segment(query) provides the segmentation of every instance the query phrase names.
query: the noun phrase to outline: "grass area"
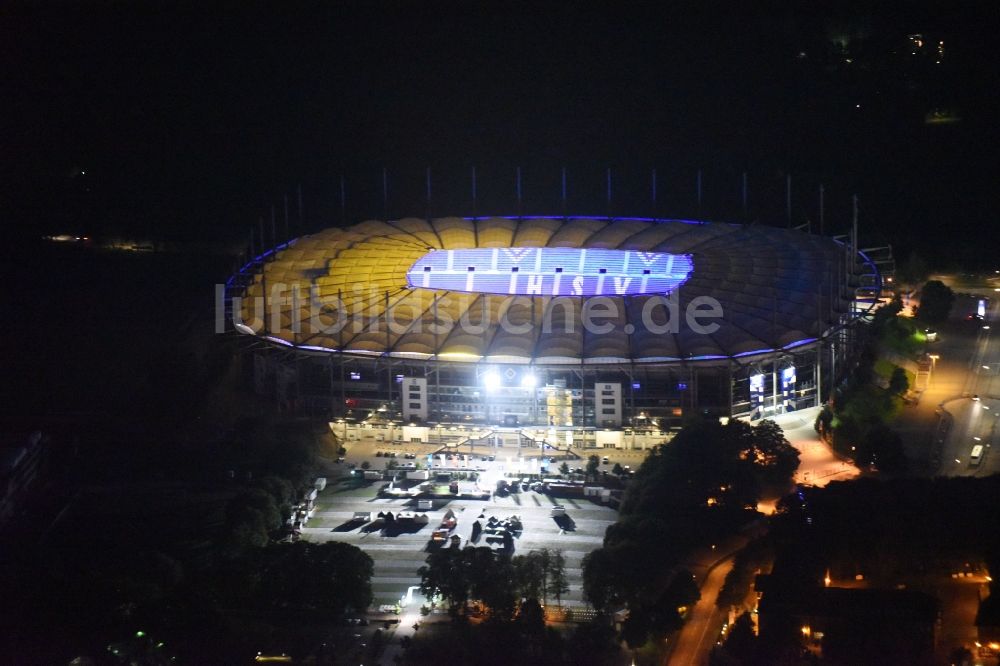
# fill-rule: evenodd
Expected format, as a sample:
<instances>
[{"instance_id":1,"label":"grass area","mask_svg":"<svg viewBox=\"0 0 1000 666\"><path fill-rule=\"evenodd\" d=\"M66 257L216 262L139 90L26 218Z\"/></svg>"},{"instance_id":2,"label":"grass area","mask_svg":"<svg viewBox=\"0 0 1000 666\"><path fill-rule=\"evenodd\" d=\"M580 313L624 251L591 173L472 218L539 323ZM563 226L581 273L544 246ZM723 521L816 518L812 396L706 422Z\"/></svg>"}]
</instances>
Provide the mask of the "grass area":
<instances>
[{"instance_id":1,"label":"grass area","mask_svg":"<svg viewBox=\"0 0 1000 666\"><path fill-rule=\"evenodd\" d=\"M897 366L886 359L879 358L875 361L874 368L874 372L879 376L887 380L890 379L893 372Z\"/></svg>"},{"instance_id":2,"label":"grass area","mask_svg":"<svg viewBox=\"0 0 1000 666\"><path fill-rule=\"evenodd\" d=\"M927 342L926 335L916 321L897 317L887 327L882 342L886 347L900 354L912 357L920 353L923 349ZM876 366L876 372L881 373Z\"/></svg>"},{"instance_id":3,"label":"grass area","mask_svg":"<svg viewBox=\"0 0 1000 666\"><path fill-rule=\"evenodd\" d=\"M891 379L893 373L898 366L883 358L880 358L875 361L873 369L876 375L887 381ZM915 373L904 368L904 372L910 388L914 387L916 378Z\"/></svg>"}]
</instances>

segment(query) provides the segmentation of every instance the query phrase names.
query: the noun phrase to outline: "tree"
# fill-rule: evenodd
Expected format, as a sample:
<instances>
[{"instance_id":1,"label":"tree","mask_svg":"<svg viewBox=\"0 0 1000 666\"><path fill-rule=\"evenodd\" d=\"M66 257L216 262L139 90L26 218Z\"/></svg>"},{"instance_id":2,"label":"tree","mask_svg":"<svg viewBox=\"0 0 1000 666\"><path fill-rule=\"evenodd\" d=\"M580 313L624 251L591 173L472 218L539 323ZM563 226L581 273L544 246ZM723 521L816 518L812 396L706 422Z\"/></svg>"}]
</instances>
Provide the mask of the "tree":
<instances>
[{"instance_id":1,"label":"tree","mask_svg":"<svg viewBox=\"0 0 1000 666\"><path fill-rule=\"evenodd\" d=\"M372 600L370 580L373 573L373 562L371 557L353 545L334 541L317 544L301 541L290 544L277 544L264 551L264 565L260 575L262 589L261 598L274 608L306 610L319 613L329 618L341 617L347 611L364 611Z\"/></svg>"},{"instance_id":2,"label":"tree","mask_svg":"<svg viewBox=\"0 0 1000 666\"><path fill-rule=\"evenodd\" d=\"M650 617L649 630L659 637L682 628L683 620L679 608L689 607L700 599L700 591L691 573L684 568L676 571L670 583L657 599L647 610Z\"/></svg>"},{"instance_id":3,"label":"tree","mask_svg":"<svg viewBox=\"0 0 1000 666\"><path fill-rule=\"evenodd\" d=\"M517 622L523 636L530 639L537 639L540 635L544 634L545 628L545 616L542 608L536 598L530 598L520 605L517 618Z\"/></svg>"},{"instance_id":4,"label":"tree","mask_svg":"<svg viewBox=\"0 0 1000 666\"><path fill-rule=\"evenodd\" d=\"M733 565L726 577L724 583L717 596L715 603L718 609L728 612L731 606L740 605L746 597L753 582L755 574L767 562L773 560L774 554L769 541L763 538L759 538L750 542L735 555ZM779 504L779 510L785 512L801 509L801 504L791 502L784 499Z\"/></svg>"},{"instance_id":5,"label":"tree","mask_svg":"<svg viewBox=\"0 0 1000 666\"><path fill-rule=\"evenodd\" d=\"M754 456L756 470L762 483L770 485L787 485L791 479L800 462L798 450L789 443L780 427L774 421L764 420L752 429L752 444L747 450L746 456Z\"/></svg>"},{"instance_id":6,"label":"tree","mask_svg":"<svg viewBox=\"0 0 1000 666\"><path fill-rule=\"evenodd\" d=\"M909 390L909 381L905 371L903 368L896 366L893 370L889 381L888 388L889 393L893 395L903 395Z\"/></svg>"},{"instance_id":7,"label":"tree","mask_svg":"<svg viewBox=\"0 0 1000 666\"><path fill-rule=\"evenodd\" d=\"M548 583L548 579L551 563L550 564L551 554L548 548L542 548L534 552L537 554L541 576L541 591L543 604L547 605Z\"/></svg>"},{"instance_id":8,"label":"tree","mask_svg":"<svg viewBox=\"0 0 1000 666\"><path fill-rule=\"evenodd\" d=\"M516 607L515 590L515 576L511 558L493 553L490 549L466 547L462 552L469 574L471 596L480 600L489 608L489 619L498 622L510 621Z\"/></svg>"},{"instance_id":9,"label":"tree","mask_svg":"<svg viewBox=\"0 0 1000 666\"><path fill-rule=\"evenodd\" d=\"M871 426L858 447L856 462L860 465L872 465L882 472L890 473L897 473L905 471L907 467L907 463L900 435L888 426L880 423Z\"/></svg>"},{"instance_id":10,"label":"tree","mask_svg":"<svg viewBox=\"0 0 1000 666\"><path fill-rule=\"evenodd\" d=\"M568 475L570 473L570 469L568 463L564 461L560 466L559 469L560 473L564 475Z\"/></svg>"},{"instance_id":11,"label":"tree","mask_svg":"<svg viewBox=\"0 0 1000 666\"><path fill-rule=\"evenodd\" d=\"M731 655L739 659L744 663L748 663L752 659L757 637L754 633L753 622L749 612L744 612L736 618L724 645L725 650Z\"/></svg>"},{"instance_id":12,"label":"tree","mask_svg":"<svg viewBox=\"0 0 1000 666\"><path fill-rule=\"evenodd\" d=\"M361 462L361 469L366 470L370 469L371 466L368 460Z\"/></svg>"},{"instance_id":13,"label":"tree","mask_svg":"<svg viewBox=\"0 0 1000 666\"><path fill-rule=\"evenodd\" d=\"M620 463L616 462L612 469L612 473L619 477L624 474L624 469Z\"/></svg>"},{"instance_id":14,"label":"tree","mask_svg":"<svg viewBox=\"0 0 1000 666\"><path fill-rule=\"evenodd\" d=\"M515 573L516 584L520 597L527 599L539 599L543 592L543 568L540 556L537 552L531 552L527 554L515 556L512 560Z\"/></svg>"},{"instance_id":15,"label":"tree","mask_svg":"<svg viewBox=\"0 0 1000 666\"><path fill-rule=\"evenodd\" d=\"M596 480L600 464L600 460L598 456L593 454L588 457L588 462L586 467L586 471L588 478Z\"/></svg>"},{"instance_id":16,"label":"tree","mask_svg":"<svg viewBox=\"0 0 1000 666\"><path fill-rule=\"evenodd\" d=\"M615 574L617 567L613 552L608 548L602 547L594 550L584 556L582 563L583 591L584 598L599 612L607 614L612 610L618 599L617 578Z\"/></svg>"},{"instance_id":17,"label":"tree","mask_svg":"<svg viewBox=\"0 0 1000 666\"><path fill-rule=\"evenodd\" d=\"M252 488L238 495L228 502L225 513L225 522L222 532L222 540L231 548L238 550L250 547L262 547L267 545L270 532L278 528L281 523L281 515L275 503L274 497L260 488Z\"/></svg>"},{"instance_id":18,"label":"tree","mask_svg":"<svg viewBox=\"0 0 1000 666\"><path fill-rule=\"evenodd\" d=\"M470 559L467 555L468 546L465 550L443 549L434 551L426 558L426 565L419 568L417 573L421 576L420 591L427 597L441 596L449 605L449 612L453 615L464 609L470 594L470 582L467 563Z\"/></svg>"},{"instance_id":19,"label":"tree","mask_svg":"<svg viewBox=\"0 0 1000 666\"><path fill-rule=\"evenodd\" d=\"M565 558L561 550L555 550L551 555L549 559L546 592L555 596L557 600L557 604L561 607L561 596L569 591L569 586L565 568Z\"/></svg>"},{"instance_id":20,"label":"tree","mask_svg":"<svg viewBox=\"0 0 1000 666\"><path fill-rule=\"evenodd\" d=\"M828 405L824 405L814 421L814 429L818 434L825 435L830 431L834 417L833 412Z\"/></svg>"},{"instance_id":21,"label":"tree","mask_svg":"<svg viewBox=\"0 0 1000 666\"><path fill-rule=\"evenodd\" d=\"M650 618L648 614L640 609L630 609L629 615L622 624L620 636L621 640L625 642L630 649L635 650L639 648L647 642L650 631Z\"/></svg>"},{"instance_id":22,"label":"tree","mask_svg":"<svg viewBox=\"0 0 1000 666\"><path fill-rule=\"evenodd\" d=\"M258 484L262 489L271 494L278 506L286 504L292 501L294 492L292 485L287 479L272 475L268 475L263 477L259 480Z\"/></svg>"},{"instance_id":23,"label":"tree","mask_svg":"<svg viewBox=\"0 0 1000 666\"><path fill-rule=\"evenodd\" d=\"M576 666L596 666L600 664L617 663L615 658L620 653L615 637L614 630L608 622L602 619L598 619L588 624L579 624L572 632L567 642L569 657L567 662Z\"/></svg>"},{"instance_id":24,"label":"tree","mask_svg":"<svg viewBox=\"0 0 1000 666\"><path fill-rule=\"evenodd\" d=\"M920 303L917 312L920 319L929 323L937 323L946 320L955 300L955 294L951 289L938 280L930 280L924 284L920 294Z\"/></svg>"}]
</instances>

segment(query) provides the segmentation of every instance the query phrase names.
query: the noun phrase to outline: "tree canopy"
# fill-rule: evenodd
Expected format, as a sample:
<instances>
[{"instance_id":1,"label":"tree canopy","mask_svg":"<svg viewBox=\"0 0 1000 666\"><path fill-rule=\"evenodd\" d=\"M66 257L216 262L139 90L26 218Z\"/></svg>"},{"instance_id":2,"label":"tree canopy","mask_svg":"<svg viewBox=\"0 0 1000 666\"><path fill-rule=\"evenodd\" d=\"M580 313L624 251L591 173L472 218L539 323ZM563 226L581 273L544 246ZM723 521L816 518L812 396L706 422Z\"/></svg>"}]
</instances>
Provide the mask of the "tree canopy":
<instances>
[{"instance_id":1,"label":"tree canopy","mask_svg":"<svg viewBox=\"0 0 1000 666\"><path fill-rule=\"evenodd\" d=\"M938 323L946 320L955 301L955 294L951 289L938 280L931 280L925 283L920 293L920 304L917 311L920 319L929 323Z\"/></svg>"},{"instance_id":2,"label":"tree canopy","mask_svg":"<svg viewBox=\"0 0 1000 666\"><path fill-rule=\"evenodd\" d=\"M561 551L544 549L510 557L506 554L483 547L467 546L463 549L443 549L432 552L418 572L421 577L421 592L429 597L438 596L445 600L452 615L462 613L470 600L479 600L486 606L491 620L504 622L512 619L519 603L525 600L545 601L549 593L561 601L561 595L568 591L564 557Z\"/></svg>"},{"instance_id":3,"label":"tree canopy","mask_svg":"<svg viewBox=\"0 0 1000 666\"><path fill-rule=\"evenodd\" d=\"M792 475L799 463L798 451L787 442L780 427L768 420L754 426L735 419L724 425L717 420L705 418L690 423L669 442L654 449L639 468L623 500L619 521L607 529L603 547L590 553L583 560L583 594L597 610L607 613L627 606L630 616L623 626L621 638L633 647L644 643L651 636L661 636L680 627L681 619L677 609L699 598L691 576L677 565L695 548L708 545L729 534L756 516L755 507L765 487L781 491L789 487Z\"/></svg>"}]
</instances>

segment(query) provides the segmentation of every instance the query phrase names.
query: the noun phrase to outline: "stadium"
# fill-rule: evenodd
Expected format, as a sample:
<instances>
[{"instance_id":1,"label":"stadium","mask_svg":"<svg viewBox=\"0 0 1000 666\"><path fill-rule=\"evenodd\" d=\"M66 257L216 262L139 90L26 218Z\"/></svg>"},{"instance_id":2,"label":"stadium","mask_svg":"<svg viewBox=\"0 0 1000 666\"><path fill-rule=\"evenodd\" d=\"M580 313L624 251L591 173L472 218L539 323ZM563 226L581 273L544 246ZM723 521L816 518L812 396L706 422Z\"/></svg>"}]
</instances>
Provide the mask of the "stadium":
<instances>
[{"instance_id":1,"label":"stadium","mask_svg":"<svg viewBox=\"0 0 1000 666\"><path fill-rule=\"evenodd\" d=\"M410 427L422 439L429 429L460 426L543 430L551 440L584 447L645 447L646 437L657 438L693 412L752 419L817 405L850 361L858 331L882 291L878 266L847 240L766 226L668 219L516 216L506 217L374 220L303 236L261 253L230 278L223 295L227 317L246 345L257 390L293 410L324 414L343 423L377 422Z\"/></svg>"}]
</instances>

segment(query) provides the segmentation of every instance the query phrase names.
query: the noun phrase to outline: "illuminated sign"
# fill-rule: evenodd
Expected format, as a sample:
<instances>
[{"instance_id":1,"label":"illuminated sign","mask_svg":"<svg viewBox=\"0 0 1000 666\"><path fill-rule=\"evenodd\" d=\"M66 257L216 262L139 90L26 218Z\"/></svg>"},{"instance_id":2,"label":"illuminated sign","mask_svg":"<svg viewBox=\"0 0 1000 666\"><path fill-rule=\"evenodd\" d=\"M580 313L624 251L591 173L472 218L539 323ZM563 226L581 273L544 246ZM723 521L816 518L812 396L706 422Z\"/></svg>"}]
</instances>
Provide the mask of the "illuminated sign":
<instances>
[{"instance_id":1,"label":"illuminated sign","mask_svg":"<svg viewBox=\"0 0 1000 666\"><path fill-rule=\"evenodd\" d=\"M433 250L416 261L407 272L408 286L453 291L521 295L560 296L579 296L653 294L665 294L671 292L687 280L693 269L692 255L642 251L575 248L524 248L483 248L448 250Z\"/></svg>"}]
</instances>

